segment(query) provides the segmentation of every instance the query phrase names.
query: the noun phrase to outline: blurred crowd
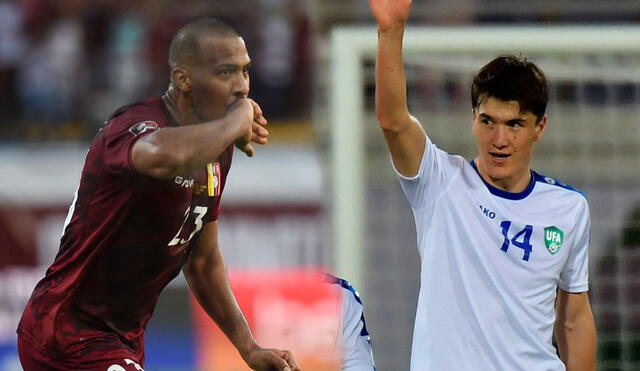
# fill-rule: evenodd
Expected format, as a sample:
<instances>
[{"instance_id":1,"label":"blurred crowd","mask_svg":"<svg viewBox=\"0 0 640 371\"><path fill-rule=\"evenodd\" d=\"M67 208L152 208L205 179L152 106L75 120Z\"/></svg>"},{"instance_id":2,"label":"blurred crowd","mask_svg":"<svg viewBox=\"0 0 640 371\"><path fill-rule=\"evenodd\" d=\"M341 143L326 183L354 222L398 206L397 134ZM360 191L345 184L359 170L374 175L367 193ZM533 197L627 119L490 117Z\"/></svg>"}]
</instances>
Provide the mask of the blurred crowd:
<instances>
[{"instance_id":1,"label":"blurred crowd","mask_svg":"<svg viewBox=\"0 0 640 371\"><path fill-rule=\"evenodd\" d=\"M292 121L308 122L311 110L314 40L324 44L331 27L338 24L359 25L371 23L367 2L362 0L20 0L0 0L0 141L89 140L108 115L120 106L145 97L162 95L168 84L167 51L170 38L181 25L199 16L217 16L234 25L244 37L253 62L251 96L260 103L271 122ZM618 22L637 23L640 19L640 6L636 0L618 0L616 8L596 0L567 0L560 2L545 0L422 0L415 3L411 23L458 25L474 23L515 23ZM315 49L319 55L315 60L324 60L321 46Z\"/></svg>"},{"instance_id":2,"label":"blurred crowd","mask_svg":"<svg viewBox=\"0 0 640 371\"><path fill-rule=\"evenodd\" d=\"M217 16L235 26L244 37L253 63L251 74L251 95L260 103L270 119L306 119L310 110L311 33L309 20L301 0L249 0L243 1L159 0L0 0L0 141L32 140L90 139L110 113L120 106L146 97L162 95L168 84L167 50L171 37L181 25L199 16Z\"/></svg>"}]
</instances>

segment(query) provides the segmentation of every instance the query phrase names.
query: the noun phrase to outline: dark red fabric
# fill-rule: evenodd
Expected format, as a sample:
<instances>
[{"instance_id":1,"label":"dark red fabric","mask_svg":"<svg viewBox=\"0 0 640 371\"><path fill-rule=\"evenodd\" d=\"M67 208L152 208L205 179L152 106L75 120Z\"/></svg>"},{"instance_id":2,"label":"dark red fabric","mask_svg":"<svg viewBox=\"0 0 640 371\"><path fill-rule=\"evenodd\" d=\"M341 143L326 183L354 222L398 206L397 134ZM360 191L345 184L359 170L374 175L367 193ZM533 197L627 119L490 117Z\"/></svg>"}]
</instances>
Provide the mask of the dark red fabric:
<instances>
[{"instance_id":1,"label":"dark red fabric","mask_svg":"<svg viewBox=\"0 0 640 371\"><path fill-rule=\"evenodd\" d=\"M87 371L139 371L143 370L141 363L137 362L133 357L122 359L124 358L113 357L107 352L102 354L102 360L89 360L69 361L53 359L41 353L31 346L29 343L18 337L18 352L21 364L22 364L24 371L76 371L80 370Z\"/></svg>"},{"instance_id":2,"label":"dark red fabric","mask_svg":"<svg viewBox=\"0 0 640 371\"><path fill-rule=\"evenodd\" d=\"M210 198L207 193L207 174L205 168L167 180L158 180L137 172L131 164L130 153L135 141L162 128L175 125L160 98L153 98L117 111L96 136L89 148L80 183L56 258L34 290L18 327L18 334L41 352L55 359L100 359L105 352L122 358L133 357L143 362L144 330L151 316L161 290L177 275L188 258L191 245L197 238L196 227L216 219L219 211L220 195ZM223 189L230 166L233 150L232 145L217 160L220 164L220 181Z\"/></svg>"}]
</instances>

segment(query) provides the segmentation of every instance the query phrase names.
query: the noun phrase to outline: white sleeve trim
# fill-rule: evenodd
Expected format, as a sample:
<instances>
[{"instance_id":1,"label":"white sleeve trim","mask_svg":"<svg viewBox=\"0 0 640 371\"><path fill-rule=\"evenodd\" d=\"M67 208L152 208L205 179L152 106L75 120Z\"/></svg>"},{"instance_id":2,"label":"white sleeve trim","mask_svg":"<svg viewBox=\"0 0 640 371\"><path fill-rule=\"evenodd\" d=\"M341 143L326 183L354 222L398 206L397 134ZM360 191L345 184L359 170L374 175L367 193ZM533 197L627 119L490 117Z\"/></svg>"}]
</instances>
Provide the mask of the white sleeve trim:
<instances>
[{"instance_id":1,"label":"white sleeve trim","mask_svg":"<svg viewBox=\"0 0 640 371\"><path fill-rule=\"evenodd\" d=\"M587 292L589 291L589 287L588 282L584 284L577 285L570 287L564 287L561 285L557 286L564 291L570 293L580 293Z\"/></svg>"}]
</instances>

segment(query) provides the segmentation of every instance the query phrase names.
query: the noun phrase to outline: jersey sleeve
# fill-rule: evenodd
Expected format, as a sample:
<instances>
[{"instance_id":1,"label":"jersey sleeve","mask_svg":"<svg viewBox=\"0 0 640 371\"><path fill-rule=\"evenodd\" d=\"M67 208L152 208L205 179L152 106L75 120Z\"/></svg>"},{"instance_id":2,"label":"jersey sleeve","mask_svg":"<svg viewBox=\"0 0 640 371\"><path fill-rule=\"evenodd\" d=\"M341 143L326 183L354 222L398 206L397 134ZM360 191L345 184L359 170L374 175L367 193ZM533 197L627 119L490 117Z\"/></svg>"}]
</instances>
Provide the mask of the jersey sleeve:
<instances>
[{"instance_id":1,"label":"jersey sleeve","mask_svg":"<svg viewBox=\"0 0 640 371\"><path fill-rule=\"evenodd\" d=\"M426 136L426 141L425 148L417 175L413 177L407 177L401 174L391 162L395 172L399 179L404 193L413 209L419 209L435 200L444 193L456 175L460 173L463 167L464 160L462 157L451 155L441 150Z\"/></svg>"},{"instance_id":2,"label":"jersey sleeve","mask_svg":"<svg viewBox=\"0 0 640 371\"><path fill-rule=\"evenodd\" d=\"M361 303L356 300L354 293L345 288L341 288L342 294L342 319L343 323L342 346L342 371L371 371L375 370L372 348L364 320L363 307Z\"/></svg>"},{"instance_id":3,"label":"jersey sleeve","mask_svg":"<svg viewBox=\"0 0 640 371\"><path fill-rule=\"evenodd\" d=\"M211 222L217 220L221 209L220 205L223 193L225 188L226 182L231 166L233 156L234 146L232 145L225 150L218 163L220 164L219 171L215 163L212 167L214 170L214 172L220 172L220 174L214 174L220 182L219 187L219 192L218 196L214 197L212 201L208 212L205 218L205 222Z\"/></svg>"},{"instance_id":4,"label":"jersey sleeve","mask_svg":"<svg viewBox=\"0 0 640 371\"><path fill-rule=\"evenodd\" d=\"M575 230L575 238L571 248L567 262L563 270L560 275L559 287L563 290L572 293L576 293L588 291L588 251L590 235L590 220L587 202L583 199L581 211L579 215Z\"/></svg>"},{"instance_id":5,"label":"jersey sleeve","mask_svg":"<svg viewBox=\"0 0 640 371\"><path fill-rule=\"evenodd\" d=\"M207 223L212 222L217 220L220 212L220 207L221 197L215 197L212 201L212 203L206 216L204 221Z\"/></svg>"},{"instance_id":6,"label":"jersey sleeve","mask_svg":"<svg viewBox=\"0 0 640 371\"><path fill-rule=\"evenodd\" d=\"M119 174L132 172L136 171L131 160L131 151L135 143L140 139L154 132L159 129L158 118L153 115L145 115L140 113L130 114L125 113L112 119L105 127L105 136L104 159L106 168L111 172Z\"/></svg>"}]
</instances>

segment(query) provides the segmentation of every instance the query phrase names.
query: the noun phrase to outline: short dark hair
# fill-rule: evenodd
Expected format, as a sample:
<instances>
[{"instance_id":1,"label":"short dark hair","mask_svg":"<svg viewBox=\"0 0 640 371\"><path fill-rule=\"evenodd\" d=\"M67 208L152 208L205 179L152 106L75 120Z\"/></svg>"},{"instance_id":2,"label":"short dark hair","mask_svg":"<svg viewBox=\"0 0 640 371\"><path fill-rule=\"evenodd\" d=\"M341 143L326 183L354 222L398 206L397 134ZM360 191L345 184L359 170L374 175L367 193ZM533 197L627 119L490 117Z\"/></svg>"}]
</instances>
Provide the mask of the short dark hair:
<instances>
[{"instance_id":1,"label":"short dark hair","mask_svg":"<svg viewBox=\"0 0 640 371\"><path fill-rule=\"evenodd\" d=\"M480 69L474 78L471 88L471 103L474 110L490 96L505 101L518 101L521 113L530 112L536 115L539 121L544 116L548 100L548 87L545 75L534 63L526 59L512 55L503 55L494 59Z\"/></svg>"},{"instance_id":2,"label":"short dark hair","mask_svg":"<svg viewBox=\"0 0 640 371\"><path fill-rule=\"evenodd\" d=\"M171 40L169 51L168 62L171 67L181 63L191 63L197 60L200 55L200 40L204 37L214 36L215 37L241 37L236 29L222 20L210 17L203 17L192 21L186 24L179 29Z\"/></svg>"}]
</instances>

